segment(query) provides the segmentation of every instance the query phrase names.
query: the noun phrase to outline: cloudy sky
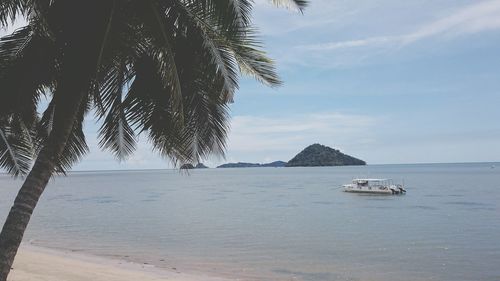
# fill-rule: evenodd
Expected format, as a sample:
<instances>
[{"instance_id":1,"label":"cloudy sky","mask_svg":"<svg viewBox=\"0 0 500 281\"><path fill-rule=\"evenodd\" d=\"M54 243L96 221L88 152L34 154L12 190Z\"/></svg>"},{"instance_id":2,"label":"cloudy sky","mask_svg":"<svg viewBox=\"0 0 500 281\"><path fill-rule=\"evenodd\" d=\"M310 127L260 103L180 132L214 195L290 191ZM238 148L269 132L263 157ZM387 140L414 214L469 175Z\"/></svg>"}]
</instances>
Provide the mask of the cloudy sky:
<instances>
[{"instance_id":1,"label":"cloudy sky","mask_svg":"<svg viewBox=\"0 0 500 281\"><path fill-rule=\"evenodd\" d=\"M231 108L232 119L226 159L214 158L204 160L211 166L230 161L261 162L290 159L308 144L317 143L328 145L365 160L370 164L489 161L500 161L500 1L430 0L407 1L393 0L313 0L303 15L290 11L272 8L265 0L257 0L254 17L268 51L275 60L285 85L277 89L269 89L249 79L244 79ZM142 139L137 153L126 162L117 163L109 153L97 149L96 131L98 126L90 119L85 125L92 152L75 169L80 170L113 169L164 168L171 164L151 153L149 145Z\"/></svg>"}]
</instances>

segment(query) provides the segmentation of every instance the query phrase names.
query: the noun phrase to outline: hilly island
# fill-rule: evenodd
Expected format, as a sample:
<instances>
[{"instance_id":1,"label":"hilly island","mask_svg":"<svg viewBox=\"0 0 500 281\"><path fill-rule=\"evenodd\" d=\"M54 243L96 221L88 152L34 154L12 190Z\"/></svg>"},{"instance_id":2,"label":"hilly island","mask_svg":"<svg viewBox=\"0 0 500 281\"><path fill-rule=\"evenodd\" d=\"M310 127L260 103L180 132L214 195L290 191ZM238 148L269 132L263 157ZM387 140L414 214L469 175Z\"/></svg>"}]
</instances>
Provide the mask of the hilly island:
<instances>
[{"instance_id":1,"label":"hilly island","mask_svg":"<svg viewBox=\"0 0 500 281\"><path fill-rule=\"evenodd\" d=\"M303 167L326 166L335 166L358 165L366 165L365 161L359 159L343 153L338 150L319 144L314 144L307 147L299 153L288 162L281 161L277 161L270 163L263 164L257 163L247 163L243 162L233 163L229 163L218 166L217 168L239 168L262 167Z\"/></svg>"},{"instance_id":2,"label":"hilly island","mask_svg":"<svg viewBox=\"0 0 500 281\"><path fill-rule=\"evenodd\" d=\"M361 160L343 153L338 150L319 144L314 144L307 147L298 154L287 163L286 167L301 167L324 166L334 166L357 165L366 165L365 161Z\"/></svg>"}]
</instances>

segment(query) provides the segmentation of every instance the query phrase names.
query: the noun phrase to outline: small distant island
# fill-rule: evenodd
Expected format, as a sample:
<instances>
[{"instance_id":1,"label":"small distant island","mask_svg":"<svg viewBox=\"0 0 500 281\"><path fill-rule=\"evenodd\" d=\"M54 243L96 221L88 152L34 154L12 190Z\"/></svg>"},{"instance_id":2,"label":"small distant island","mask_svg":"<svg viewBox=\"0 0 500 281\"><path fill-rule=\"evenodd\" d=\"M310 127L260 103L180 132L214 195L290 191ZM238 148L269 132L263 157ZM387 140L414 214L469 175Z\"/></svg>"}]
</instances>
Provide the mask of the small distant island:
<instances>
[{"instance_id":1,"label":"small distant island","mask_svg":"<svg viewBox=\"0 0 500 281\"><path fill-rule=\"evenodd\" d=\"M302 167L325 166L334 166L357 165L366 165L365 161L361 160L343 153L338 150L319 144L314 144L307 147L298 154L287 163L286 167Z\"/></svg>"},{"instance_id":2,"label":"small distant island","mask_svg":"<svg viewBox=\"0 0 500 281\"><path fill-rule=\"evenodd\" d=\"M264 167L304 167L327 166L336 166L359 165L366 165L365 161L359 159L343 153L338 150L319 144L313 144L304 149L288 162L281 161L277 161L265 164L240 162L234 163L229 163L218 166L217 168L241 168Z\"/></svg>"},{"instance_id":3,"label":"small distant island","mask_svg":"<svg viewBox=\"0 0 500 281\"><path fill-rule=\"evenodd\" d=\"M182 169L201 169L210 168L206 166L202 163L198 163L195 167L193 164L187 163L189 164L184 164L179 168Z\"/></svg>"},{"instance_id":4,"label":"small distant island","mask_svg":"<svg viewBox=\"0 0 500 281\"><path fill-rule=\"evenodd\" d=\"M264 164L262 164L261 167L285 167L287 163L288 162L280 161L275 161L270 163Z\"/></svg>"},{"instance_id":5,"label":"small distant island","mask_svg":"<svg viewBox=\"0 0 500 281\"><path fill-rule=\"evenodd\" d=\"M281 161L276 161L274 162L262 164L258 163L247 163L243 162L233 163L229 163L218 166L217 168L242 168L261 167L286 167L284 166L288 163L287 162Z\"/></svg>"},{"instance_id":6,"label":"small distant island","mask_svg":"<svg viewBox=\"0 0 500 281\"><path fill-rule=\"evenodd\" d=\"M203 169L210 168L202 163L198 163L195 167L195 169Z\"/></svg>"}]
</instances>

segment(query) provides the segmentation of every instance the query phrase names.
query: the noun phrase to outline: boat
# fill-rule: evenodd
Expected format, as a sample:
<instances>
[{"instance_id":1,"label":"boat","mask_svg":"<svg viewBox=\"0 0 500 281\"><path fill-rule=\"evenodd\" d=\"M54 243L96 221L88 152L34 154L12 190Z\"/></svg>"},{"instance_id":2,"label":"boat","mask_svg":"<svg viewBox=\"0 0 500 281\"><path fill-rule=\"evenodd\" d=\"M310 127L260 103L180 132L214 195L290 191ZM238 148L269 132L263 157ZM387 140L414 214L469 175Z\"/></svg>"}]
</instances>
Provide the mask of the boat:
<instances>
[{"instance_id":1,"label":"boat","mask_svg":"<svg viewBox=\"0 0 500 281\"><path fill-rule=\"evenodd\" d=\"M398 195L407 193L402 184L394 184L393 179L372 179L368 178L366 179L353 179L351 184L347 184L343 185L344 190L345 192L358 193L374 194L389 195Z\"/></svg>"}]
</instances>

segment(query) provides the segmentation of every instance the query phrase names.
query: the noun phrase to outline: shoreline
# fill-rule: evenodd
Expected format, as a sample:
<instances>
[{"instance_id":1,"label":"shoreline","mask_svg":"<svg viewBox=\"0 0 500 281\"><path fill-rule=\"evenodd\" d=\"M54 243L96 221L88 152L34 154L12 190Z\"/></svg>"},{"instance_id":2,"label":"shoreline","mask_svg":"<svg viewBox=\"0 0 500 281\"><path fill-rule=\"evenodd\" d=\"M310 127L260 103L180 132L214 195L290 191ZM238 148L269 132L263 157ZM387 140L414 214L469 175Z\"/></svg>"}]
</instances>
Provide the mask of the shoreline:
<instances>
[{"instance_id":1,"label":"shoreline","mask_svg":"<svg viewBox=\"0 0 500 281\"><path fill-rule=\"evenodd\" d=\"M135 263L123 260L106 258L102 257L68 251L56 250L30 245L23 244L20 248L9 277L7 281L82 281L86 280L101 281L134 281L138 280L147 281L161 281L165 280L188 281L228 281L232 279L215 277L207 275L186 273L156 267L152 265Z\"/></svg>"}]
</instances>

